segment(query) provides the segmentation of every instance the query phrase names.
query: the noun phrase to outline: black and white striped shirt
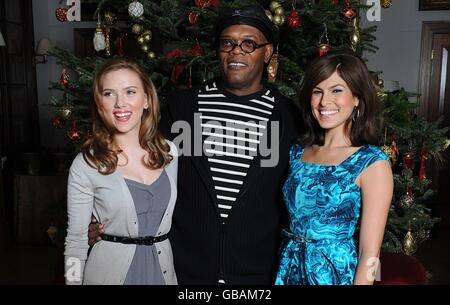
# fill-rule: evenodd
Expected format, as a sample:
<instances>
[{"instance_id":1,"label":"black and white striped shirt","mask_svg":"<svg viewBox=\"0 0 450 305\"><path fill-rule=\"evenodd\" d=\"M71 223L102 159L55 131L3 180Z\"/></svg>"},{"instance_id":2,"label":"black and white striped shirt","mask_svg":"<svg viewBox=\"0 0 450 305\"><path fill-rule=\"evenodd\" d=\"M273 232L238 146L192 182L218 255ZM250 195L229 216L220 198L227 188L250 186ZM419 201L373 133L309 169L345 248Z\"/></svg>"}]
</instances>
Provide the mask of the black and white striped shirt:
<instances>
[{"instance_id":1,"label":"black and white striped shirt","mask_svg":"<svg viewBox=\"0 0 450 305\"><path fill-rule=\"evenodd\" d=\"M215 191L216 200L221 218L225 221L236 201L246 177L252 161L258 153L259 144L267 129L268 122L275 105L275 99L269 90L265 89L252 95L241 97L224 92L214 84L202 88L197 95L198 109L201 121L202 133L203 152L207 157Z\"/></svg>"}]
</instances>

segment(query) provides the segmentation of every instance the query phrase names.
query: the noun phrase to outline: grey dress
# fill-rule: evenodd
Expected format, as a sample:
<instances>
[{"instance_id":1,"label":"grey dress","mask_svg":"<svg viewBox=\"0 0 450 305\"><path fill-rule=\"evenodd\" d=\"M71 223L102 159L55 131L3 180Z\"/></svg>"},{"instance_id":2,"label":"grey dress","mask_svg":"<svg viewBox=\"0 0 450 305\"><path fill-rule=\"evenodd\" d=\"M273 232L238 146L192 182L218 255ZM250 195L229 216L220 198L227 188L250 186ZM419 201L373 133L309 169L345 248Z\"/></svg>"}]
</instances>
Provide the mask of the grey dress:
<instances>
[{"instance_id":1,"label":"grey dress","mask_svg":"<svg viewBox=\"0 0 450 305\"><path fill-rule=\"evenodd\" d=\"M138 236L155 236L159 227L170 198L170 183L167 175L164 169L157 179L150 186L133 180L125 179L127 185L132 196L135 206L138 219L139 229ZM159 263L158 252L155 246L136 245L136 250L125 280L123 285L165 285L165 283Z\"/></svg>"}]
</instances>

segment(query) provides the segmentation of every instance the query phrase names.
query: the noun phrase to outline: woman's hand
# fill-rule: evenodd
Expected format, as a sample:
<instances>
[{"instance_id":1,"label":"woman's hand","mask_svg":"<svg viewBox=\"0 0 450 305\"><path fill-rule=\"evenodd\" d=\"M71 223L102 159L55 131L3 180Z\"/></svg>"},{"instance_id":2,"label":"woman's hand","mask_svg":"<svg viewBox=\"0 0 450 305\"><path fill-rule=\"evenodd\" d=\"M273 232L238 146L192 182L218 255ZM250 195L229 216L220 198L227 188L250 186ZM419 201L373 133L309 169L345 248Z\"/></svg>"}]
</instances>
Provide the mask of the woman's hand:
<instances>
[{"instance_id":1,"label":"woman's hand","mask_svg":"<svg viewBox=\"0 0 450 305\"><path fill-rule=\"evenodd\" d=\"M104 228L103 224L98 223L97 219L93 216L91 218L91 222L89 225L88 236L89 242L88 240L89 246L93 246L98 241L102 240L102 236L104 232Z\"/></svg>"}]
</instances>

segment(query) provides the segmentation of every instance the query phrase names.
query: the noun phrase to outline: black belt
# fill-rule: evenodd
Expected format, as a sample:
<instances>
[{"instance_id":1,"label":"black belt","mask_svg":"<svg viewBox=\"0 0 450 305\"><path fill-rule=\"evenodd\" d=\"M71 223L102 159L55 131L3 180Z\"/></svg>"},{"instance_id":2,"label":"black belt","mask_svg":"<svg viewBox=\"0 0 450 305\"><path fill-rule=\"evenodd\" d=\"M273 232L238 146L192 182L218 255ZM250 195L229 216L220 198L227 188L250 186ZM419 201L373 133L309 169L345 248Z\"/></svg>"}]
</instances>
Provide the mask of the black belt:
<instances>
[{"instance_id":1,"label":"black belt","mask_svg":"<svg viewBox=\"0 0 450 305\"><path fill-rule=\"evenodd\" d=\"M133 238L116 236L104 234L102 237L102 240L113 242L116 242L126 244L133 244L150 246L154 244L165 240L168 238L168 234L166 234L159 236L148 236Z\"/></svg>"}]
</instances>

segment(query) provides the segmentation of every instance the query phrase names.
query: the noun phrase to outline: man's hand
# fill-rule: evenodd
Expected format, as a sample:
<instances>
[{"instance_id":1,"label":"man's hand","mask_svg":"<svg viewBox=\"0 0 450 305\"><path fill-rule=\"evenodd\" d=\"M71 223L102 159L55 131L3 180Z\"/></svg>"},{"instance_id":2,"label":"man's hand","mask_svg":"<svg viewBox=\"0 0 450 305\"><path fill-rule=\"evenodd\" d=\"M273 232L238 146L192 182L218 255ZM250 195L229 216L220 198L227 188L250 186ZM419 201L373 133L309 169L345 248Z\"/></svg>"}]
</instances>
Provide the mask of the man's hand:
<instances>
[{"instance_id":1,"label":"man's hand","mask_svg":"<svg viewBox=\"0 0 450 305\"><path fill-rule=\"evenodd\" d=\"M99 224L94 216L91 217L91 222L89 226L88 237L89 241L88 242L90 246L94 245L94 244L102 239L101 237L104 232L104 228L103 224Z\"/></svg>"}]
</instances>

